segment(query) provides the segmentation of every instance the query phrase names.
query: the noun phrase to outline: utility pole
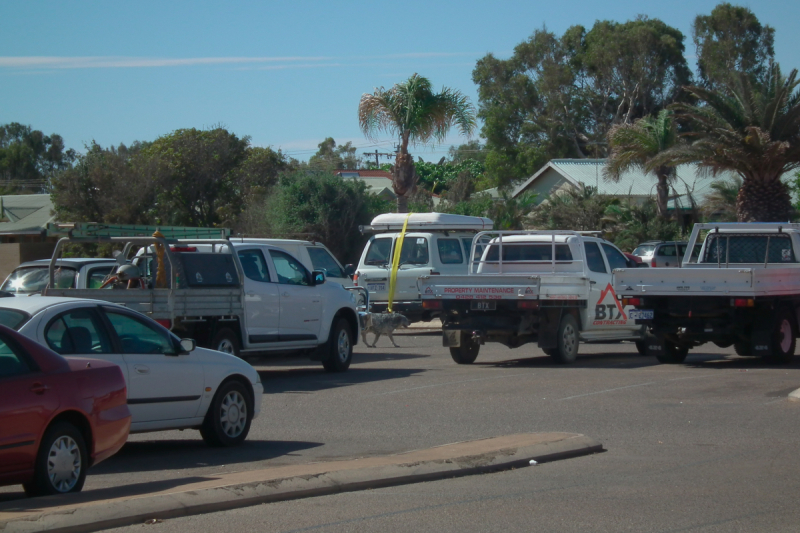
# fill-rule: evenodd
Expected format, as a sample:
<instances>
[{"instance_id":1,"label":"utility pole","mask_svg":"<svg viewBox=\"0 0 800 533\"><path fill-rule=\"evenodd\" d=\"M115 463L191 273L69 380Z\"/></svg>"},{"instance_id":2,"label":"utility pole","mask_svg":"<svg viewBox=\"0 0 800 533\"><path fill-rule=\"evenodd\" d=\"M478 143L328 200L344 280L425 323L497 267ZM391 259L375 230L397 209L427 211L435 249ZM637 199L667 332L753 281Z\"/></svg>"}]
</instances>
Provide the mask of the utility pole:
<instances>
[{"instance_id":1,"label":"utility pole","mask_svg":"<svg viewBox=\"0 0 800 533\"><path fill-rule=\"evenodd\" d=\"M393 153L379 153L377 149L376 149L374 153L375 154L369 154L369 157L375 156L376 166L377 167L379 167L379 156L383 156L387 158L387 159L391 159L391 157L397 155Z\"/></svg>"}]
</instances>

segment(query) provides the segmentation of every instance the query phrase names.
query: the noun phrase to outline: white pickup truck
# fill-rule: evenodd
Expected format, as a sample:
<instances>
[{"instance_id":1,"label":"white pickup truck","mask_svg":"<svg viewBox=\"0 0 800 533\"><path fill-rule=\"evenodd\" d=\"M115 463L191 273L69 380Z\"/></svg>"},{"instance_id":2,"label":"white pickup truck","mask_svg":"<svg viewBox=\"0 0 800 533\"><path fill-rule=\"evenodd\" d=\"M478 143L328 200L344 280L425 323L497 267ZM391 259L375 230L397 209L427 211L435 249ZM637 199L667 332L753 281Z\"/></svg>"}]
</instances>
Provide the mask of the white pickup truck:
<instances>
[{"instance_id":1,"label":"white pickup truck","mask_svg":"<svg viewBox=\"0 0 800 533\"><path fill-rule=\"evenodd\" d=\"M684 361L690 349L710 341L721 347L733 346L737 354L761 356L772 362L787 363L793 359L800 315L800 267L797 256L800 245L800 224L778 223L706 223L694 225L687 250L694 250L697 243L703 242L698 255L688 253L684 256L681 269L661 268L636 270L622 269L614 272L614 289L623 303L637 308L633 315L648 328L647 351L663 363L679 363Z\"/></svg>"},{"instance_id":2,"label":"white pickup truck","mask_svg":"<svg viewBox=\"0 0 800 533\"><path fill-rule=\"evenodd\" d=\"M226 239L168 239L148 237L103 237L92 240L125 247L116 259L120 266L132 263L142 277L124 283L110 284L105 288L87 289L56 288L54 273L57 258L64 245L76 243L67 236L57 244L50 267L50 282L43 295L100 299L121 304L149 316L182 337L194 338L198 345L242 356L262 354L266 352L303 352L322 363L326 370L336 372L348 370L352 357L352 349L359 336L359 323L354 294L337 283L325 283L325 271L309 271L294 257L279 247L255 242L232 242ZM164 247L162 258L151 252L157 243ZM160 269L165 280L160 285L156 278ZM141 247L145 254L132 255L135 247ZM114 291L113 285L129 287Z\"/></svg>"},{"instance_id":3,"label":"white pickup truck","mask_svg":"<svg viewBox=\"0 0 800 533\"><path fill-rule=\"evenodd\" d=\"M578 232L564 231L526 231L522 232L481 232L474 236L468 275L421 276L417 282L424 309L440 312L443 324L443 344L449 347L455 363L469 364L475 361L482 343L498 342L512 348L534 342L558 363L575 362L580 341L595 342L628 340L641 341L643 329L627 316L628 311L615 296L611 283L611 274L614 269L635 265L612 244L600 238ZM642 352L645 346L638 344Z\"/></svg>"}]
</instances>

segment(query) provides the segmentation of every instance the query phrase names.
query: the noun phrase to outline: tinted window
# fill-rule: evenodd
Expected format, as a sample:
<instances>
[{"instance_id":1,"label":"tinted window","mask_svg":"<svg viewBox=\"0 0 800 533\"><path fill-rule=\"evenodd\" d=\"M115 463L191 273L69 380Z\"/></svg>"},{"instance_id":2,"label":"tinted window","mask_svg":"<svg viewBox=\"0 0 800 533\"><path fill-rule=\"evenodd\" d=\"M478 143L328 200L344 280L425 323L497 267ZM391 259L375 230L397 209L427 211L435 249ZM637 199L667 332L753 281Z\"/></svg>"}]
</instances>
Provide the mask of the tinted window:
<instances>
[{"instance_id":1,"label":"tinted window","mask_svg":"<svg viewBox=\"0 0 800 533\"><path fill-rule=\"evenodd\" d=\"M296 259L288 254L274 250L270 250L270 254L274 264L278 277L278 283L282 284L303 285L310 285L310 276L306 268Z\"/></svg>"},{"instance_id":2,"label":"tinted window","mask_svg":"<svg viewBox=\"0 0 800 533\"><path fill-rule=\"evenodd\" d=\"M269 271L264 256L260 250L254 249L252 250L238 250L237 254L240 260L245 277L252 280L260 282L271 282Z\"/></svg>"},{"instance_id":3,"label":"tinted window","mask_svg":"<svg viewBox=\"0 0 800 533\"><path fill-rule=\"evenodd\" d=\"M587 264L591 272L608 273L599 248L596 242L585 242L585 249Z\"/></svg>"},{"instance_id":4,"label":"tinted window","mask_svg":"<svg viewBox=\"0 0 800 533\"><path fill-rule=\"evenodd\" d=\"M15 376L29 373L31 370L25 360L21 357L2 339L0 339L0 378Z\"/></svg>"},{"instance_id":5,"label":"tinted window","mask_svg":"<svg viewBox=\"0 0 800 533\"><path fill-rule=\"evenodd\" d=\"M406 236L403 241L399 264L422 265L426 265L429 263L428 240L424 237L412 237Z\"/></svg>"},{"instance_id":6,"label":"tinted window","mask_svg":"<svg viewBox=\"0 0 800 533\"><path fill-rule=\"evenodd\" d=\"M657 256L672 257L677 257L677 247L673 243L669 245L663 245L659 247L657 252Z\"/></svg>"},{"instance_id":7,"label":"tinted window","mask_svg":"<svg viewBox=\"0 0 800 533\"><path fill-rule=\"evenodd\" d=\"M628 266L627 261L624 255L613 247L607 244L602 244L602 246L609 264L612 271L619 268L627 268Z\"/></svg>"},{"instance_id":8,"label":"tinted window","mask_svg":"<svg viewBox=\"0 0 800 533\"><path fill-rule=\"evenodd\" d=\"M503 261L552 261L552 253L553 249L552 244L526 244L503 243ZM573 258L568 245L564 244L558 244L555 246L556 256L556 261L571 261ZM498 261L500 245L494 244L487 250L485 261Z\"/></svg>"},{"instance_id":9,"label":"tinted window","mask_svg":"<svg viewBox=\"0 0 800 533\"><path fill-rule=\"evenodd\" d=\"M14 330L18 329L28 318L28 315L20 311L8 309L0 309L0 324Z\"/></svg>"},{"instance_id":10,"label":"tinted window","mask_svg":"<svg viewBox=\"0 0 800 533\"><path fill-rule=\"evenodd\" d=\"M49 267L45 266L18 268L8 277L2 287L2 290L18 293L29 293L42 291L47 285L49 281ZM54 275L56 288L72 288L77 274L76 270L68 267L60 267L55 270Z\"/></svg>"},{"instance_id":11,"label":"tinted window","mask_svg":"<svg viewBox=\"0 0 800 533\"><path fill-rule=\"evenodd\" d=\"M722 235L710 234L707 238L703 261L707 263L765 263L797 263L790 237L786 235Z\"/></svg>"},{"instance_id":12,"label":"tinted window","mask_svg":"<svg viewBox=\"0 0 800 533\"><path fill-rule=\"evenodd\" d=\"M45 330L45 336L48 346L61 355L78 354L111 353L111 344L103 326L94 310L88 309L77 309L61 315L49 323Z\"/></svg>"},{"instance_id":13,"label":"tinted window","mask_svg":"<svg viewBox=\"0 0 800 533\"><path fill-rule=\"evenodd\" d=\"M154 324L148 323L144 320L128 315L106 310L106 314L121 343L123 354L175 354L175 347L171 336Z\"/></svg>"},{"instance_id":14,"label":"tinted window","mask_svg":"<svg viewBox=\"0 0 800 533\"><path fill-rule=\"evenodd\" d=\"M102 267L94 268L88 271L86 283L86 287L92 289L100 288L102 284L106 278L112 271L116 267L112 266Z\"/></svg>"},{"instance_id":15,"label":"tinted window","mask_svg":"<svg viewBox=\"0 0 800 533\"><path fill-rule=\"evenodd\" d=\"M392 238L375 238L370 244L365 260L365 265L385 266L388 262L391 251L392 242Z\"/></svg>"},{"instance_id":16,"label":"tinted window","mask_svg":"<svg viewBox=\"0 0 800 533\"><path fill-rule=\"evenodd\" d=\"M476 246L476 251L475 255L477 261L482 257L487 241L486 239L481 239ZM463 242L465 252L468 258L472 248L473 239L469 238L462 238L462 244Z\"/></svg>"},{"instance_id":17,"label":"tinted window","mask_svg":"<svg viewBox=\"0 0 800 533\"><path fill-rule=\"evenodd\" d=\"M317 247L309 247L307 249L314 270L325 270L328 277L342 278L346 277L343 272L340 266L327 250L325 248Z\"/></svg>"},{"instance_id":18,"label":"tinted window","mask_svg":"<svg viewBox=\"0 0 800 533\"><path fill-rule=\"evenodd\" d=\"M440 260L442 264L459 264L463 263L463 255L460 242L456 239L438 239L437 244Z\"/></svg>"}]
</instances>

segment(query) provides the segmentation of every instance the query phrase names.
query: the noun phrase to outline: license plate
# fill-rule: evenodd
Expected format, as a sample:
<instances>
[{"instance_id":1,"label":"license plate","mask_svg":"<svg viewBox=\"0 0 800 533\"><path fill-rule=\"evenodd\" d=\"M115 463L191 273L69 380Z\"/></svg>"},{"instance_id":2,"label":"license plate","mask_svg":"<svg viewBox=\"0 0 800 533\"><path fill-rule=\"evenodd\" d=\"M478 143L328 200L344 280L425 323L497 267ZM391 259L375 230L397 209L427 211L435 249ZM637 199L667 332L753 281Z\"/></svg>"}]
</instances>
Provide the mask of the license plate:
<instances>
[{"instance_id":1,"label":"license plate","mask_svg":"<svg viewBox=\"0 0 800 533\"><path fill-rule=\"evenodd\" d=\"M383 282L379 284L367 284L367 290L370 292L382 292L386 290L386 286Z\"/></svg>"},{"instance_id":2,"label":"license plate","mask_svg":"<svg viewBox=\"0 0 800 533\"><path fill-rule=\"evenodd\" d=\"M472 300L470 308L473 310L496 310L496 301L478 301Z\"/></svg>"},{"instance_id":3,"label":"license plate","mask_svg":"<svg viewBox=\"0 0 800 533\"><path fill-rule=\"evenodd\" d=\"M632 310L627 313L630 320L652 320L654 317L654 310Z\"/></svg>"}]
</instances>

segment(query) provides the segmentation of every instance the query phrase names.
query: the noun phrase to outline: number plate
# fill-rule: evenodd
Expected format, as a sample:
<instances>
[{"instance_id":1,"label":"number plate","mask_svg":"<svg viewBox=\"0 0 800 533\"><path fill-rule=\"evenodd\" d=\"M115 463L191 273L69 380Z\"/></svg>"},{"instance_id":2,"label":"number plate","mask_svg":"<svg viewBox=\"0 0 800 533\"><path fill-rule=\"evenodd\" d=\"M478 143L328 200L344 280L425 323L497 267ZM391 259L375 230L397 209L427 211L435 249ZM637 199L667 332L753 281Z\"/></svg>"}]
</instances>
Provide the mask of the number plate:
<instances>
[{"instance_id":1,"label":"number plate","mask_svg":"<svg viewBox=\"0 0 800 533\"><path fill-rule=\"evenodd\" d=\"M652 320L654 317L654 310L632 310L627 313L630 320Z\"/></svg>"},{"instance_id":2,"label":"number plate","mask_svg":"<svg viewBox=\"0 0 800 533\"><path fill-rule=\"evenodd\" d=\"M370 292L382 292L386 290L386 286L383 282L378 284L367 284L367 290Z\"/></svg>"},{"instance_id":3,"label":"number plate","mask_svg":"<svg viewBox=\"0 0 800 533\"><path fill-rule=\"evenodd\" d=\"M496 301L490 301L472 300L470 307L473 310L496 310Z\"/></svg>"}]
</instances>

